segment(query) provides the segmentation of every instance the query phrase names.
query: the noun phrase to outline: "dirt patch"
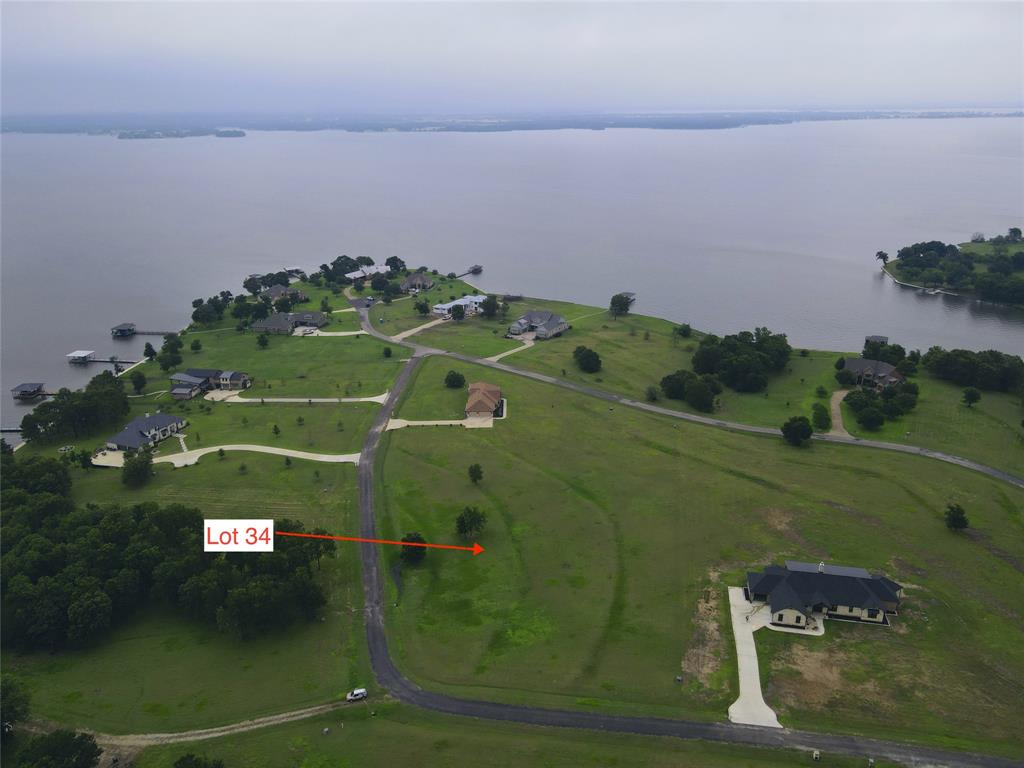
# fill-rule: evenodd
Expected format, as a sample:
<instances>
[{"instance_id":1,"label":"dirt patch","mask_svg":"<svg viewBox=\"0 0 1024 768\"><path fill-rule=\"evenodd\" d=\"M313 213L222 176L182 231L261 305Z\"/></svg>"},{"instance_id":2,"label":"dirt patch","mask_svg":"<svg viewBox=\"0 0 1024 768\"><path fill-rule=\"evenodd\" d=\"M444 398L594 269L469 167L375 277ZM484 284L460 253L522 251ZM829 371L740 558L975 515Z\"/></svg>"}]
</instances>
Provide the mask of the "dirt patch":
<instances>
[{"instance_id":1,"label":"dirt patch","mask_svg":"<svg viewBox=\"0 0 1024 768\"><path fill-rule=\"evenodd\" d=\"M704 588L695 608L693 619L694 630L689 645L682 660L681 666L685 679L697 679L703 686L709 687L713 676L719 669L724 650L724 645L719 620L720 602L723 590L718 582L718 574L712 570L710 584Z\"/></svg>"},{"instance_id":2,"label":"dirt patch","mask_svg":"<svg viewBox=\"0 0 1024 768\"><path fill-rule=\"evenodd\" d=\"M878 517L869 514L850 506L838 502L826 500L824 503L830 507L858 519L858 521L865 522L875 527L880 527L882 524Z\"/></svg>"},{"instance_id":3,"label":"dirt patch","mask_svg":"<svg viewBox=\"0 0 1024 768\"><path fill-rule=\"evenodd\" d=\"M873 679L853 684L843 677L841 671L852 663L850 655L834 648L814 648L809 642L794 643L788 651L773 662L772 668L774 674L769 693L771 700L792 708L824 710L836 699L872 701L881 709L891 708L881 701L881 688Z\"/></svg>"},{"instance_id":4,"label":"dirt patch","mask_svg":"<svg viewBox=\"0 0 1024 768\"><path fill-rule=\"evenodd\" d=\"M1018 557L1002 549L994 544L989 536L984 532L977 529L969 528L964 531L964 534L985 548L989 553L1005 562L1019 572L1024 573L1024 562Z\"/></svg>"},{"instance_id":5,"label":"dirt patch","mask_svg":"<svg viewBox=\"0 0 1024 768\"><path fill-rule=\"evenodd\" d=\"M824 550L811 543L800 534L793 521L794 515L791 510L775 507L768 507L757 510L769 528L794 546L804 557L811 556L818 558L823 558L827 556Z\"/></svg>"}]
</instances>

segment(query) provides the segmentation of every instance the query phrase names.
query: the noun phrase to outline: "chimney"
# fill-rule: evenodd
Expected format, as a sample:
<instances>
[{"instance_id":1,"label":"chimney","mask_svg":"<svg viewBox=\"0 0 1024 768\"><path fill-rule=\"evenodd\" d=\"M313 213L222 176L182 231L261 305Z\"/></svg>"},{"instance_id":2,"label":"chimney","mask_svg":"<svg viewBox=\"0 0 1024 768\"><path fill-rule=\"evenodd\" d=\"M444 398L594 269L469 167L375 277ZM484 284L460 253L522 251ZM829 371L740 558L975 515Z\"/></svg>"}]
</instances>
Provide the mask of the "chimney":
<instances>
[{"instance_id":1,"label":"chimney","mask_svg":"<svg viewBox=\"0 0 1024 768\"><path fill-rule=\"evenodd\" d=\"M826 564L822 561L823 562L819 562L818 568L818 572L820 573L824 573L825 565Z\"/></svg>"}]
</instances>

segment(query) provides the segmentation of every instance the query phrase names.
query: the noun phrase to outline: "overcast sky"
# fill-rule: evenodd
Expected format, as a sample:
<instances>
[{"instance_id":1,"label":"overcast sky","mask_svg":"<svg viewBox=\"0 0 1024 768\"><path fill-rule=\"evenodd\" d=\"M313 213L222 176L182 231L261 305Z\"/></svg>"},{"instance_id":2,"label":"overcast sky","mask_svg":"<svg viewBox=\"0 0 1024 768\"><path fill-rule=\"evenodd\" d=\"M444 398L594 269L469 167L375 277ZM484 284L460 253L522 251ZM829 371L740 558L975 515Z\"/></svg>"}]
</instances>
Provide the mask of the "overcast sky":
<instances>
[{"instance_id":1,"label":"overcast sky","mask_svg":"<svg viewBox=\"0 0 1024 768\"><path fill-rule=\"evenodd\" d=\"M96 112L249 112L338 114L399 112L440 114L533 111L619 111L772 108L1022 106L1024 83L1024 4L1017 2L805 3L513 4L139 3L2 3L2 106L6 114Z\"/></svg>"}]
</instances>

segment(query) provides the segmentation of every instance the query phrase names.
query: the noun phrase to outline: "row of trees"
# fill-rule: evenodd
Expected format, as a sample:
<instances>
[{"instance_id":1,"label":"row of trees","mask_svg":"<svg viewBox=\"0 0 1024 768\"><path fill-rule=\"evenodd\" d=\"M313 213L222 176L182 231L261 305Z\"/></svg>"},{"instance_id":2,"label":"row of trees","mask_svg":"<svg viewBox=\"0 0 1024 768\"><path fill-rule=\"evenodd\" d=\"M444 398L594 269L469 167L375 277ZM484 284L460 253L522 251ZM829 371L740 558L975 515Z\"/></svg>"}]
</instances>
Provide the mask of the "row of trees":
<instances>
[{"instance_id":1,"label":"row of trees","mask_svg":"<svg viewBox=\"0 0 1024 768\"><path fill-rule=\"evenodd\" d=\"M13 646L34 649L86 645L146 604L158 601L245 639L301 619L311 620L326 600L312 573L322 557L334 553L333 541L290 537L275 543L274 553L218 555L203 553L203 517L198 510L180 505L142 504L126 508L116 506L76 508L70 497L71 482L66 468L57 460L34 457L20 462L4 451L2 484L3 522L2 558L3 640ZM303 531L301 523L283 519L275 524L280 530Z\"/></svg>"},{"instance_id":2,"label":"row of trees","mask_svg":"<svg viewBox=\"0 0 1024 768\"><path fill-rule=\"evenodd\" d=\"M707 335L702 338L692 360L693 371L699 374L710 374L715 376L726 386L739 392L757 392L767 388L769 374L784 371L792 351L785 334L772 333L769 329L762 327L750 332L746 331L720 338L714 335Z\"/></svg>"},{"instance_id":3,"label":"row of trees","mask_svg":"<svg viewBox=\"0 0 1024 768\"><path fill-rule=\"evenodd\" d=\"M35 409L23 417L21 424L21 432L24 439L30 442L68 437L76 438L119 423L129 411L129 405L122 381L109 371L105 371L92 379L83 390L75 391L65 388L60 389L55 396L37 405Z\"/></svg>"},{"instance_id":4,"label":"row of trees","mask_svg":"<svg viewBox=\"0 0 1024 768\"><path fill-rule=\"evenodd\" d=\"M961 349L947 350L937 346L929 349L921 359L924 366L931 374L939 378L951 381L957 385L975 387L982 390L1010 392L1024 386L1024 361L1018 356L1006 354L995 350L976 352Z\"/></svg>"}]
</instances>

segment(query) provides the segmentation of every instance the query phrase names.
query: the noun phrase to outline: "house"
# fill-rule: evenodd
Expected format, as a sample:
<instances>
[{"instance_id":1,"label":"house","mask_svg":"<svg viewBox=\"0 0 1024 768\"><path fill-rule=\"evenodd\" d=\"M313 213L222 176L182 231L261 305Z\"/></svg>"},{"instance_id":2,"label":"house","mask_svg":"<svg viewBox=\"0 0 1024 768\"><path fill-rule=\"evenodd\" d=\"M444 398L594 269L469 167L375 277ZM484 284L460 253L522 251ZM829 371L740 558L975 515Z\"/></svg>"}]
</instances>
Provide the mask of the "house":
<instances>
[{"instance_id":1,"label":"house","mask_svg":"<svg viewBox=\"0 0 1024 768\"><path fill-rule=\"evenodd\" d=\"M210 388L208 378L195 375L189 372L174 373L170 378L171 382L170 393L173 399L180 400L190 400Z\"/></svg>"},{"instance_id":2,"label":"house","mask_svg":"<svg viewBox=\"0 0 1024 768\"><path fill-rule=\"evenodd\" d=\"M430 290L435 284L433 280L427 272L419 271L411 274L403 280L400 286L402 291L407 293L413 291Z\"/></svg>"},{"instance_id":3,"label":"house","mask_svg":"<svg viewBox=\"0 0 1024 768\"><path fill-rule=\"evenodd\" d=\"M121 432L108 439L106 448L113 450L132 451L153 446L159 442L176 434L187 425L187 420L180 416L159 412L152 415L148 414L136 418L129 422Z\"/></svg>"},{"instance_id":4,"label":"house","mask_svg":"<svg viewBox=\"0 0 1024 768\"><path fill-rule=\"evenodd\" d=\"M747 576L746 595L751 602L768 604L771 612L771 623L782 626L805 627L812 616L889 625L887 616L896 614L902 595L902 586L882 575L873 575L863 568L826 564L822 562L817 564L795 561L786 561L785 566L769 565L761 572L749 572Z\"/></svg>"},{"instance_id":5,"label":"house","mask_svg":"<svg viewBox=\"0 0 1024 768\"><path fill-rule=\"evenodd\" d=\"M390 268L383 265L365 265L352 272L345 274L345 277L353 281L370 279L376 275L388 275L390 272Z\"/></svg>"},{"instance_id":6,"label":"house","mask_svg":"<svg viewBox=\"0 0 1024 768\"><path fill-rule=\"evenodd\" d=\"M267 318L253 322L251 326L252 330L259 333L284 334L291 334L299 326L315 327L321 327L329 322L325 313L317 312L283 313L278 312L271 315Z\"/></svg>"},{"instance_id":7,"label":"house","mask_svg":"<svg viewBox=\"0 0 1024 768\"><path fill-rule=\"evenodd\" d=\"M469 394L464 414L468 417L477 416L500 416L502 403L501 391L498 386L483 382L476 382L469 385Z\"/></svg>"},{"instance_id":8,"label":"house","mask_svg":"<svg viewBox=\"0 0 1024 768\"><path fill-rule=\"evenodd\" d=\"M136 334L136 324L132 323L121 323L111 328L111 336L114 338L122 338L131 337Z\"/></svg>"},{"instance_id":9,"label":"house","mask_svg":"<svg viewBox=\"0 0 1024 768\"><path fill-rule=\"evenodd\" d=\"M482 302L487 298L485 295L470 295L448 302L435 305L432 309L433 314L443 318L447 318L451 316L452 308L458 305L463 306L467 316L478 313Z\"/></svg>"},{"instance_id":10,"label":"house","mask_svg":"<svg viewBox=\"0 0 1024 768\"><path fill-rule=\"evenodd\" d=\"M858 385L875 387L880 389L898 384L904 381L905 377L897 371L895 367L887 362L862 358L846 358L844 368L852 372Z\"/></svg>"},{"instance_id":11,"label":"house","mask_svg":"<svg viewBox=\"0 0 1024 768\"><path fill-rule=\"evenodd\" d=\"M539 310L526 313L512 324L509 328L509 335L518 336L525 332L535 332L535 339L547 339L559 336L571 327L567 321L561 316L546 310Z\"/></svg>"},{"instance_id":12,"label":"house","mask_svg":"<svg viewBox=\"0 0 1024 768\"><path fill-rule=\"evenodd\" d=\"M253 382L250 376L244 372L234 371L222 371L219 376L218 388L222 390L242 390L251 387Z\"/></svg>"},{"instance_id":13,"label":"house","mask_svg":"<svg viewBox=\"0 0 1024 768\"><path fill-rule=\"evenodd\" d=\"M44 383L23 383L18 385L11 390L13 398L16 400L27 401L35 399L44 395Z\"/></svg>"},{"instance_id":14,"label":"house","mask_svg":"<svg viewBox=\"0 0 1024 768\"><path fill-rule=\"evenodd\" d=\"M303 302L308 301L308 297L304 293L297 289L286 285L276 284L260 292L259 296L264 299L268 299L274 301L286 296L290 298L295 302Z\"/></svg>"}]
</instances>

